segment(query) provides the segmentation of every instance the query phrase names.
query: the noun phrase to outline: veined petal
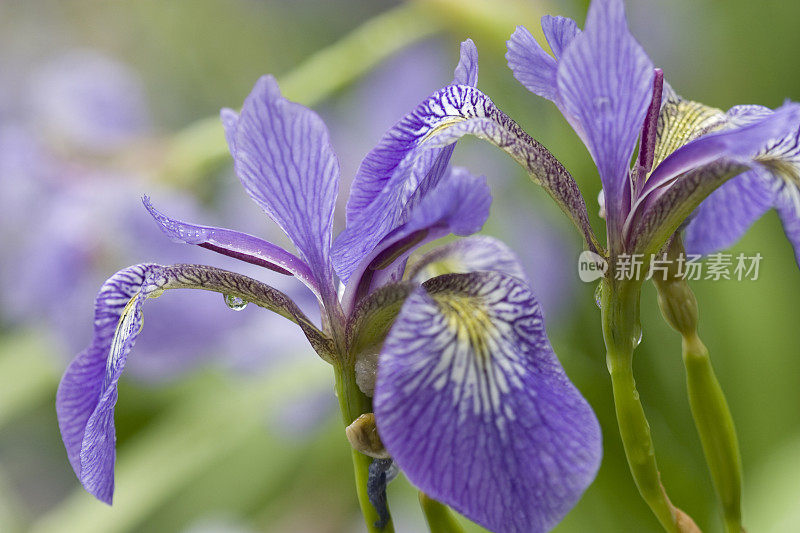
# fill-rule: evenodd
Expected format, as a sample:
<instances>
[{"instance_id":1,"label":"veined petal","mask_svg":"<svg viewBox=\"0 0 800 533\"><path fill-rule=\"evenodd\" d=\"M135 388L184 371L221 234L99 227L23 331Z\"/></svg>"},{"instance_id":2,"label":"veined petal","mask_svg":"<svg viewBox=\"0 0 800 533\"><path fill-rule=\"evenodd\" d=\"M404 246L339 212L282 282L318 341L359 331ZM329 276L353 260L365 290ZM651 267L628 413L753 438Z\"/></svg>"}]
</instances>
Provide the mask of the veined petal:
<instances>
[{"instance_id":1,"label":"veined petal","mask_svg":"<svg viewBox=\"0 0 800 533\"><path fill-rule=\"evenodd\" d=\"M727 181L752 166L782 174L793 167L778 155L796 150L797 126L800 122L800 105L789 103L764 118L764 114L740 127L709 134L692 141L671 154L655 169L646 183L641 196L633 207L624 227L624 234L630 250L645 253L651 252L666 240L708 195ZM751 213L729 212L733 217L742 216L737 222L718 220L719 226L728 228L728 234L716 235L722 241L733 237L730 231L735 228L746 229ZM756 201L766 193L756 191ZM758 212L758 205L752 205L753 210ZM757 180L748 184L758 184Z\"/></svg>"},{"instance_id":2,"label":"veined petal","mask_svg":"<svg viewBox=\"0 0 800 533\"><path fill-rule=\"evenodd\" d=\"M470 38L461 43L460 48L460 59L454 71L454 75L453 84L467 85L472 86L477 86L479 69L478 68L478 56L477 49L474 43Z\"/></svg>"},{"instance_id":3,"label":"veined petal","mask_svg":"<svg viewBox=\"0 0 800 533\"><path fill-rule=\"evenodd\" d=\"M548 342L539 305L522 281L496 273L451 274L432 279L407 298L382 348L373 405L381 440L412 483L427 494L493 531L530 533L549 530L569 511L595 476L602 455L600 427L589 405L567 378Z\"/></svg>"},{"instance_id":4,"label":"veined petal","mask_svg":"<svg viewBox=\"0 0 800 533\"><path fill-rule=\"evenodd\" d=\"M276 81L272 76L264 76L258 80L253 90L247 98L238 119L231 110L223 110L222 115L237 174L248 193L288 235L313 273L323 292L335 294L333 287L333 273L329 258L334 207L338 190L339 165L330 143L327 128L315 112L282 97Z\"/></svg>"},{"instance_id":5,"label":"veined petal","mask_svg":"<svg viewBox=\"0 0 800 533\"><path fill-rule=\"evenodd\" d=\"M94 336L90 346L73 359L62 378L57 393L56 406L60 430L71 465L86 490L105 503L111 504L114 487L115 444L114 407L117 400L117 384L129 354L143 325L142 306L146 298L159 296L165 289L190 288L210 290L240 298L276 312L299 324L319 354L330 354L330 341L320 332L285 294L244 276L202 265L184 265L162 266L154 264L139 264L119 271L104 284L95 300Z\"/></svg>"},{"instance_id":6,"label":"veined petal","mask_svg":"<svg viewBox=\"0 0 800 533\"><path fill-rule=\"evenodd\" d=\"M609 239L613 240L620 230L628 209L625 200L631 158L651 99L654 72L652 63L642 48L628 31L622 0L595 0L590 4L585 30L573 39L558 64L557 79L559 95L568 114L576 119L582 130L578 130L597 165L605 194Z\"/></svg>"},{"instance_id":7,"label":"veined petal","mask_svg":"<svg viewBox=\"0 0 800 533\"><path fill-rule=\"evenodd\" d=\"M725 125L728 120L722 110L683 98L679 95L665 81L662 96L662 104L658 119L656 141L653 166L657 167L665 158L684 145L701 136L720 129Z\"/></svg>"},{"instance_id":8,"label":"veined petal","mask_svg":"<svg viewBox=\"0 0 800 533\"><path fill-rule=\"evenodd\" d=\"M264 267L282 274L295 276L321 299L319 286L308 265L302 260L280 247L269 242L251 235L228 229L192 224L168 217L155 209L147 196L143 196L143 204L156 221L163 232L174 241L199 246L233 258Z\"/></svg>"},{"instance_id":9,"label":"veined petal","mask_svg":"<svg viewBox=\"0 0 800 533\"><path fill-rule=\"evenodd\" d=\"M478 235L460 239L442 246L438 247L424 255L406 270L406 278L421 283L439 275L454 273L466 273L482 271L495 271L515 277L530 285L528 278L516 254L503 242L493 237L482 235Z\"/></svg>"},{"instance_id":10,"label":"veined petal","mask_svg":"<svg viewBox=\"0 0 800 533\"><path fill-rule=\"evenodd\" d=\"M575 21L567 17L544 15L541 20L541 27L555 58L558 60L572 41L580 32Z\"/></svg>"},{"instance_id":11,"label":"veined petal","mask_svg":"<svg viewBox=\"0 0 800 533\"><path fill-rule=\"evenodd\" d=\"M597 251L599 246L590 226L584 200L573 178L558 160L544 147L532 138L510 118L496 107L488 96L471 86L454 85L440 90L418 106L413 115L417 117L418 125L413 132L422 148L431 148L450 145L465 135L470 134L487 141L506 151L511 157L527 170L532 180L544 188L579 229L590 249ZM337 240L336 247L345 251L350 247L364 246L355 256L362 257L371 251L377 243L372 237L367 241L359 241L345 231ZM411 165L419 152L410 152L404 165ZM337 270L341 274L340 268L345 263L337 263ZM375 220L372 224L381 224L382 220ZM351 265L350 272L356 267Z\"/></svg>"},{"instance_id":12,"label":"veined petal","mask_svg":"<svg viewBox=\"0 0 800 533\"><path fill-rule=\"evenodd\" d=\"M450 234L469 235L480 230L488 217L491 203L491 193L485 178L473 176L463 168L456 167L452 169L437 187L423 198L410 214L408 222L392 231L364 258L353 272L342 299L342 305L346 312L359 300L376 288L401 279L407 258L419 246Z\"/></svg>"},{"instance_id":13,"label":"veined petal","mask_svg":"<svg viewBox=\"0 0 800 533\"><path fill-rule=\"evenodd\" d=\"M527 29L523 26L518 26L507 42L507 52L505 57L516 79L531 92L550 100L560 107L560 99L558 95L557 78L557 61L575 37L580 33L574 20L564 17L544 16L541 21L541 26L555 58L547 53Z\"/></svg>"},{"instance_id":14,"label":"veined petal","mask_svg":"<svg viewBox=\"0 0 800 533\"><path fill-rule=\"evenodd\" d=\"M690 170L710 163L721 158L748 163L755 157L768 151L771 144L779 143L791 133L796 133L797 125L800 121L800 104L789 103L767 115L759 115L756 119L742 122L743 126L707 134L684 145L666 157L650 175L642 191L640 202L654 191L669 184L679 176Z\"/></svg>"},{"instance_id":15,"label":"veined petal","mask_svg":"<svg viewBox=\"0 0 800 533\"><path fill-rule=\"evenodd\" d=\"M730 179L750 168L741 161L721 158L689 171L671 185L660 190L635 206L625 226L625 234L628 250L632 253L650 254L658 251L666 241L680 226L706 197Z\"/></svg>"},{"instance_id":16,"label":"veined petal","mask_svg":"<svg viewBox=\"0 0 800 533\"><path fill-rule=\"evenodd\" d=\"M424 115L420 115L419 108L405 117L386 133L379 143L362 161L352 185L347 205L347 219L345 231L337 237L334 247L333 258L337 273L343 282L347 283L353 271L361 260L390 232L405 222L411 209L426 194L438 184L448 165L454 146L421 147L427 127ZM454 72L454 82L473 86L477 84L478 69L476 47L470 39L462 43L460 60Z\"/></svg>"},{"instance_id":17,"label":"veined petal","mask_svg":"<svg viewBox=\"0 0 800 533\"><path fill-rule=\"evenodd\" d=\"M736 243L756 220L772 207L776 196L776 186L770 181L763 168L757 168L737 176L721 186L703 201L696 210L685 230L684 243L687 252L691 254L710 254L726 248Z\"/></svg>"},{"instance_id":18,"label":"veined petal","mask_svg":"<svg viewBox=\"0 0 800 533\"><path fill-rule=\"evenodd\" d=\"M523 26L518 26L507 42L507 52L505 56L509 67L512 71L515 78L528 90L557 104L560 103L556 78L557 64L556 59L545 51L528 29Z\"/></svg>"},{"instance_id":19,"label":"veined petal","mask_svg":"<svg viewBox=\"0 0 800 533\"><path fill-rule=\"evenodd\" d=\"M786 185L786 189L779 192L776 202L776 207L784 228L785 233L791 244L794 250L796 262L800 267L800 185L795 185L794 189L787 189L791 185Z\"/></svg>"}]
</instances>

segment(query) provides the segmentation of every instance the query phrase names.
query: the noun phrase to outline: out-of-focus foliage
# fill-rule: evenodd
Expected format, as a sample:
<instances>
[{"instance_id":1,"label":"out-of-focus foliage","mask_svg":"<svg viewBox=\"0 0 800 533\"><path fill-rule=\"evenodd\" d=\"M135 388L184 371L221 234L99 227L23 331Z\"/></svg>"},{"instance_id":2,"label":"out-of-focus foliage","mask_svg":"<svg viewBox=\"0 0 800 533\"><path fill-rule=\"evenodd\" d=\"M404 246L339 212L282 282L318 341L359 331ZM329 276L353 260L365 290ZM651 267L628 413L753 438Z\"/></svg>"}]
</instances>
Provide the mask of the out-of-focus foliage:
<instances>
[{"instance_id":1,"label":"out-of-focus foliage","mask_svg":"<svg viewBox=\"0 0 800 533\"><path fill-rule=\"evenodd\" d=\"M178 180L164 173L165 150L175 132L216 114L221 106L238 106L258 76L269 71L284 80L298 65L398 3L369 1L135 0L121 2L9 0L0 4L0 189L2 293L0 297L0 531L118 532L139 531L361 531L347 444L335 410L330 371L270 316L252 309L223 320L206 354L197 354L192 342L209 337L208 320L181 320L182 331L149 327L131 359L158 359L123 379L117 415L119 450L115 504L110 509L83 492L70 469L59 437L53 404L58 378L76 347L71 324L83 324L87 343L93 294L105 277L130 263L149 260L225 262L163 240L157 228L124 219L138 208L138 194L159 191L181 205L187 215L206 210L222 224L280 241L280 235L245 197L226 158ZM744 463L744 523L754 532L800 530L800 451L800 337L798 333L800 276L776 216L769 214L732 251L763 254L759 281L694 282L701 310L701 329L737 424ZM582 21L587 2L520 0L416 0L409 20L419 16L419 35L427 35L314 103L330 126L347 184L361 157L400 115L450 78L460 40L473 36L480 53L480 87L567 165L581 185L596 228L602 227L593 207L600 185L590 158L554 107L518 85L504 63L504 42L518 23L534 30L542 13L564 14ZM486 232L504 239L523 257L535 290L544 302L550 337L568 374L594 407L604 429L605 457L597 480L557 531L658 531L657 524L635 492L618 439L593 286L579 284L573 273L580 242L555 206L500 152L469 139L458 146L455 161L488 176L496 200ZM793 51L800 48L800 4L773 1L633 0L627 2L632 30L675 88L687 97L724 108L743 102L776 106L800 93L800 72L792 66ZM644 339L635 356L637 383L652 426L664 482L677 503L709 531L719 530L711 487L686 400L678 337L660 319L653 290L647 289L642 304ZM146 101L147 129L115 149L86 150L58 132L35 98L43 69L69 52L88 50L128 67L141 81ZM390 500L398 531L421 531L424 526L413 489L402 478L390 486ZM31 285L18 297L19 281L8 272L63 272L58 293ZM74 252L58 250L79 222L86 225L77 242L97 243L79 270L70 270ZM99 199L115 198L114 209L90 209L76 190L90 190ZM191 299L185 313L197 306L226 309L220 297ZM98 228L112 228L124 246L114 247ZM264 281L290 287L274 274L254 271ZM190 364L158 366L169 357L187 357ZM147 306L168 306L169 294ZM40 266L49 253L55 265Z\"/></svg>"}]
</instances>

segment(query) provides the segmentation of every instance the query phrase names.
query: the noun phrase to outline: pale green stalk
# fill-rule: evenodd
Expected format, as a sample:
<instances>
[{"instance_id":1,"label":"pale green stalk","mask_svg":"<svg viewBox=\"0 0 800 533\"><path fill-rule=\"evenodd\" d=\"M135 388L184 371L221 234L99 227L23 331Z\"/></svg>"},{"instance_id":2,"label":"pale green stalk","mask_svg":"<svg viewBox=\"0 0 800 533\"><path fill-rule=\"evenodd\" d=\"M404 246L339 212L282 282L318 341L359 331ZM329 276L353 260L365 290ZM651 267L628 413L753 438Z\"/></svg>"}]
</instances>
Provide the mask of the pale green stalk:
<instances>
[{"instance_id":1,"label":"pale green stalk","mask_svg":"<svg viewBox=\"0 0 800 533\"><path fill-rule=\"evenodd\" d=\"M430 533L463 533L464 530L455 517L449 507L431 498L420 490L419 495L420 505L423 511Z\"/></svg>"},{"instance_id":2,"label":"pale green stalk","mask_svg":"<svg viewBox=\"0 0 800 533\"><path fill-rule=\"evenodd\" d=\"M353 363L343 362L334 365L336 383L335 388L345 426L349 425L361 415L371 411L371 401L357 386L354 367ZM352 456L358 500L369 533L391 533L395 531L391 519L381 530L375 525L379 518L378 513L369 500L367 492L368 471L372 458L352 449Z\"/></svg>"},{"instance_id":3,"label":"pale green stalk","mask_svg":"<svg viewBox=\"0 0 800 533\"><path fill-rule=\"evenodd\" d=\"M632 476L641 495L666 531L670 533L700 531L691 519L672 504L661 482L649 425L644 412L635 383L632 366L634 350L639 341L641 333L638 312L641 282L604 279L602 290L602 324L607 353L607 366L611 376L614 399L620 434Z\"/></svg>"},{"instance_id":4,"label":"pale green stalk","mask_svg":"<svg viewBox=\"0 0 800 533\"><path fill-rule=\"evenodd\" d=\"M716 492L721 505L726 533L738 533L742 532L741 507L741 459L733 419L723 392L714 372L707 349L700 339L697 332L699 312L695 296L687 282L677 270L677 257L684 252L680 237L674 237L668 254L670 269L664 279L654 279L658 293L659 305L665 319L682 337L682 355L686 373L687 389L690 406Z\"/></svg>"}]
</instances>

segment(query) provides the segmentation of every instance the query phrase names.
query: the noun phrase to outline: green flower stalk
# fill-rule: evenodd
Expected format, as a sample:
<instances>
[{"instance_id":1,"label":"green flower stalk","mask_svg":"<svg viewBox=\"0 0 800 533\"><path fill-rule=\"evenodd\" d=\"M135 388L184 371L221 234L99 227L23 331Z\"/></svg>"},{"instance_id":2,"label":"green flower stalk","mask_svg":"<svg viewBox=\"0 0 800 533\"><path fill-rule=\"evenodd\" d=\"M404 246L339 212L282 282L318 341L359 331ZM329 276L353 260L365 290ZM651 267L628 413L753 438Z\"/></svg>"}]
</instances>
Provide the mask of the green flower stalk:
<instances>
[{"instance_id":1,"label":"green flower stalk","mask_svg":"<svg viewBox=\"0 0 800 533\"><path fill-rule=\"evenodd\" d=\"M741 459L733 419L721 387L715 375L707 349L698 336L698 307L696 299L688 283L679 269L677 259L684 254L681 238L677 235L671 242L666 256L669 267L664 277L653 277L658 293L658 300L663 317L682 337L682 353L686 374L687 390L692 413L715 489L721 504L726 533L738 533L742 530L741 507Z\"/></svg>"}]
</instances>

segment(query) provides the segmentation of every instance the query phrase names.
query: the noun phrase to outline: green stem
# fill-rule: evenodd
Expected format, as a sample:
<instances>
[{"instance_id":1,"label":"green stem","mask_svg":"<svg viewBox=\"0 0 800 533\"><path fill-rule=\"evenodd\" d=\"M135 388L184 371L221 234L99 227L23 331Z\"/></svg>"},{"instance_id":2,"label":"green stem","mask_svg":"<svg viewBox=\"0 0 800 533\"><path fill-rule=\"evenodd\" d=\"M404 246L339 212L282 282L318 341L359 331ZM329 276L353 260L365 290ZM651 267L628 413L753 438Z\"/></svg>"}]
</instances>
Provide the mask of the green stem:
<instances>
[{"instance_id":1,"label":"green stem","mask_svg":"<svg viewBox=\"0 0 800 533\"><path fill-rule=\"evenodd\" d=\"M430 533L463 533L464 530L451 511L449 507L431 498L420 490L419 495L420 505L423 511Z\"/></svg>"},{"instance_id":2,"label":"green stem","mask_svg":"<svg viewBox=\"0 0 800 533\"><path fill-rule=\"evenodd\" d=\"M683 337L683 359L686 371L687 388L691 410L701 442L708 467L722 507L726 533L740 533L742 529L741 522L741 463L734 423L725 397L713 370L707 349L696 334Z\"/></svg>"},{"instance_id":3,"label":"green stem","mask_svg":"<svg viewBox=\"0 0 800 533\"><path fill-rule=\"evenodd\" d=\"M684 531L699 531L689 517L672 505L661 482L649 426L635 384L632 367L633 353L640 336L638 309L641 283L634 281L603 280L602 321L604 337L607 349L607 363L611 378L619 430L631 473L641 495L666 531L673 533Z\"/></svg>"},{"instance_id":4,"label":"green stem","mask_svg":"<svg viewBox=\"0 0 800 533\"><path fill-rule=\"evenodd\" d=\"M706 460L722 510L726 533L741 533L741 461L733 419L723 392L714 372L707 349L698 336L699 312L696 297L677 265L677 259L685 252L679 235L671 240L666 252L670 267L663 277L654 276L654 282L658 292L659 307L665 320L682 336L682 355L686 373L687 389L691 411L701 442Z\"/></svg>"},{"instance_id":5,"label":"green stem","mask_svg":"<svg viewBox=\"0 0 800 533\"><path fill-rule=\"evenodd\" d=\"M356 384L354 366L347 363L338 363L334 365L335 379L335 387L344 423L346 427L362 414L371 411L370 399L363 394ZM394 528L391 519L384 528L380 529L375 526L380 518L376 510L370 502L368 497L367 490L368 471L372 458L352 449L352 456L358 501L369 533L394 533Z\"/></svg>"}]
</instances>

